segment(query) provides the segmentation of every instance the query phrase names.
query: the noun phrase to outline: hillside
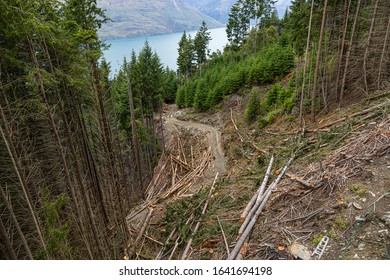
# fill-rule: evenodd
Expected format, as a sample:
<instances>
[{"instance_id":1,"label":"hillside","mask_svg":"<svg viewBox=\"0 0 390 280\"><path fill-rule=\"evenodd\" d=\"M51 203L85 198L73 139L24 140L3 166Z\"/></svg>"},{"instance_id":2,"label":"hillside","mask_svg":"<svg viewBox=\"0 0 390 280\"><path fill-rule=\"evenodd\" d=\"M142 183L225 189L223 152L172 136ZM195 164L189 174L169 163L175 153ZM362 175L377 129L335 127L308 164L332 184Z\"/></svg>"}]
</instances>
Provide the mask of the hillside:
<instances>
[{"instance_id":1,"label":"hillside","mask_svg":"<svg viewBox=\"0 0 390 280\"><path fill-rule=\"evenodd\" d=\"M240 216L260 186L271 157L275 158L270 174L269 185L277 178L280 171L292 154L296 155L286 174L273 191L253 230L249 240L245 242L241 252L244 259L314 259L319 256L309 257L324 236L329 237L329 243L321 258L326 259L387 259L389 254L386 247L389 241L390 220L388 211L390 171L389 167L390 127L388 91L380 94L375 94L357 104L322 116L318 123L309 124L306 131L300 130L298 121L288 120L288 116L281 118L273 125L264 129L248 125L243 117L249 98L236 95L227 98L219 109L204 114L189 108L180 110L174 105L167 106L163 116L166 134L169 135L166 154L160 160L153 179L148 186L147 200L131 211L127 218L130 228L137 228L146 221L151 225L144 234L148 236L139 248L135 239L130 239L126 258L136 253L137 259L205 259L218 260L227 258L240 236L238 232L242 222ZM222 144L222 158L214 151ZM337 121L346 115L351 116L348 122ZM196 220L200 221L199 232L194 232L190 229L198 226ZM207 211L201 215L200 210L208 203ZM213 141L214 131L222 136ZM226 167L220 168L221 162L227 162ZM190 252L184 249L190 244Z\"/></svg>"},{"instance_id":2,"label":"hillside","mask_svg":"<svg viewBox=\"0 0 390 280\"><path fill-rule=\"evenodd\" d=\"M227 23L230 10L231 6L237 1L235 0L183 0L183 2L187 3L195 7L200 11L205 14L223 23Z\"/></svg>"},{"instance_id":3,"label":"hillside","mask_svg":"<svg viewBox=\"0 0 390 280\"><path fill-rule=\"evenodd\" d=\"M111 38L123 38L164 34L194 30L198 29L204 20L209 28L215 28L223 26L220 22L204 14L191 5L180 0L161 0L147 1L125 0L100 0L98 3L100 7L106 10L106 14L112 21L103 25L99 32L100 37L104 39Z\"/></svg>"}]
</instances>

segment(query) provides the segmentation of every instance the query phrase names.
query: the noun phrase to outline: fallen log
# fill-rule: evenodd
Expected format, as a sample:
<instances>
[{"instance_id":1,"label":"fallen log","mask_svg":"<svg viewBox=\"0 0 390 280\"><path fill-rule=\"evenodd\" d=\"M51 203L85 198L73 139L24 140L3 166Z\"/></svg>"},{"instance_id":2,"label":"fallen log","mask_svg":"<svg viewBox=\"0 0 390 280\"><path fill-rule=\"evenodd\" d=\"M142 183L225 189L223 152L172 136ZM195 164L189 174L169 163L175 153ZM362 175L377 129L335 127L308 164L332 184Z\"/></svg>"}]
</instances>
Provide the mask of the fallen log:
<instances>
[{"instance_id":1,"label":"fallen log","mask_svg":"<svg viewBox=\"0 0 390 280\"><path fill-rule=\"evenodd\" d=\"M279 175L263 195L264 196L261 203L256 210L255 214L250 220L246 219L243 225L245 224L244 229L245 227L245 230L238 240L234 248L228 258L228 260L235 260L240 250L245 241L248 237L258 218L269 198L273 190L279 182L285 173L292 162L294 158L294 155L283 168Z\"/></svg>"},{"instance_id":2,"label":"fallen log","mask_svg":"<svg viewBox=\"0 0 390 280\"><path fill-rule=\"evenodd\" d=\"M128 246L127 257L124 258L130 259L132 258L136 251L137 246L139 242L143 236L146 230L149 225L150 220L154 209L151 207L149 207L149 211L147 216L144 221L139 233L136 239L132 244L130 247L130 245Z\"/></svg>"},{"instance_id":3,"label":"fallen log","mask_svg":"<svg viewBox=\"0 0 390 280\"><path fill-rule=\"evenodd\" d=\"M264 191L266 185L268 181L271 171L274 159L274 156L272 156L270 161L265 175L262 183L260 187L247 205L240 217L240 222L244 222L246 218L250 211L257 202L258 204L258 201L261 197Z\"/></svg>"}]
</instances>

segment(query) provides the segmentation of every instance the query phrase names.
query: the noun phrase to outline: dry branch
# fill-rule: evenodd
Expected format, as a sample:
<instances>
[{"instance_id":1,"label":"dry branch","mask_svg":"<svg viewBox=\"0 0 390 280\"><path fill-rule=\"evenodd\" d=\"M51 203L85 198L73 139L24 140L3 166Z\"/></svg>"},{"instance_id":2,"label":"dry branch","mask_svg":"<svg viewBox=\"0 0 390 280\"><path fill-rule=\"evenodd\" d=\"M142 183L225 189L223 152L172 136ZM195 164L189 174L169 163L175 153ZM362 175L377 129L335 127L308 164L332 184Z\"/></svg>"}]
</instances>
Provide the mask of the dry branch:
<instances>
[{"instance_id":1,"label":"dry branch","mask_svg":"<svg viewBox=\"0 0 390 280\"><path fill-rule=\"evenodd\" d=\"M187 258L189 250L192 244L193 238L196 234L199 228L201 223L199 219L192 233L192 236L188 242L184 251L182 255L181 259L184 260ZM214 189L215 188L215 184L217 180L219 173L217 173L215 177L214 181L211 187L206 201L201 214L202 216L204 215L206 211Z\"/></svg>"},{"instance_id":2,"label":"dry branch","mask_svg":"<svg viewBox=\"0 0 390 280\"><path fill-rule=\"evenodd\" d=\"M240 133L237 127L233 117L233 111L231 108L231 120L236 131L238 135L241 142L245 141L243 139L243 138Z\"/></svg>"},{"instance_id":3,"label":"dry branch","mask_svg":"<svg viewBox=\"0 0 390 280\"><path fill-rule=\"evenodd\" d=\"M380 104L376 105L372 107L359 112L353 114L349 116L341 118L337 120L324 125L319 128L319 130L326 128L327 128L336 124L355 117L367 114L380 108L388 106L390 103L389 101L387 101Z\"/></svg>"},{"instance_id":4,"label":"dry branch","mask_svg":"<svg viewBox=\"0 0 390 280\"><path fill-rule=\"evenodd\" d=\"M226 250L228 256L230 253L230 252L228 244L224 230L218 217L217 215L217 220L221 229L222 234Z\"/></svg>"},{"instance_id":5,"label":"dry branch","mask_svg":"<svg viewBox=\"0 0 390 280\"><path fill-rule=\"evenodd\" d=\"M313 189L315 188L315 185L311 183L310 183L307 181L297 178L297 177L290 174L286 173L286 177L287 175L290 179L291 180L295 181L299 183L308 188Z\"/></svg>"}]
</instances>

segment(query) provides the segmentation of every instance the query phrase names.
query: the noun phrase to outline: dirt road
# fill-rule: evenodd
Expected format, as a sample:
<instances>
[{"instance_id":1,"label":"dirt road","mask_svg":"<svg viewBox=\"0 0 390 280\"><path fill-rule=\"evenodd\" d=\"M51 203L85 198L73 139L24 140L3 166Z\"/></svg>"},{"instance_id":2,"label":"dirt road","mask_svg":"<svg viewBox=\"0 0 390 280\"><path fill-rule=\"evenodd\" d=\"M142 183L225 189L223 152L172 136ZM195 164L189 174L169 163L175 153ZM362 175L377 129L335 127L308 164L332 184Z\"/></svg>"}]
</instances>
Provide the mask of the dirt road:
<instances>
[{"instance_id":1,"label":"dirt road","mask_svg":"<svg viewBox=\"0 0 390 280\"><path fill-rule=\"evenodd\" d=\"M165 127L166 132L171 133L179 132L178 131L177 127L182 127L188 129L195 129L200 130L206 134L208 141L210 148L211 146L213 156L213 160L215 171L221 175L225 174L226 170L226 160L224 154L221 137L221 133L215 128L211 126L199 123L178 120L172 115L168 115L165 120L166 120Z\"/></svg>"}]
</instances>

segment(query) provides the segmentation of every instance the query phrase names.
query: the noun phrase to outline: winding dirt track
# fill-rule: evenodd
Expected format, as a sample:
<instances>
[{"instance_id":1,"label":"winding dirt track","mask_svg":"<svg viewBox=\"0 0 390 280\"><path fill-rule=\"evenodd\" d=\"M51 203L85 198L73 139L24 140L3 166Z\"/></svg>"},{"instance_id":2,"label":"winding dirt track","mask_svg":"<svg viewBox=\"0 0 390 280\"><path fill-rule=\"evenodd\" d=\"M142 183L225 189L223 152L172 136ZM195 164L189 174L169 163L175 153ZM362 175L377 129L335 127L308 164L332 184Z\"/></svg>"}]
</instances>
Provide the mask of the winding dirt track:
<instances>
[{"instance_id":1,"label":"winding dirt track","mask_svg":"<svg viewBox=\"0 0 390 280\"><path fill-rule=\"evenodd\" d=\"M189 128L190 129L194 128L203 131L207 135L208 143L212 150L214 167L216 172L217 172L221 175L225 174L226 170L226 161L222 144L222 140L221 134L216 128L212 126L199 123L182 121L170 116L166 118L165 130L170 133L178 132L177 127Z\"/></svg>"}]
</instances>

